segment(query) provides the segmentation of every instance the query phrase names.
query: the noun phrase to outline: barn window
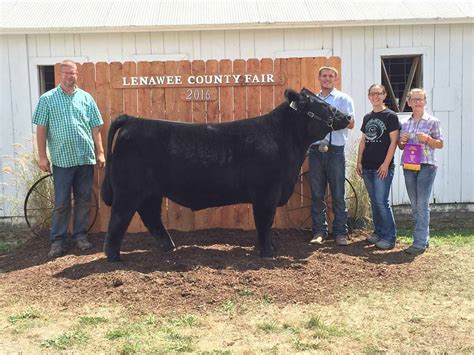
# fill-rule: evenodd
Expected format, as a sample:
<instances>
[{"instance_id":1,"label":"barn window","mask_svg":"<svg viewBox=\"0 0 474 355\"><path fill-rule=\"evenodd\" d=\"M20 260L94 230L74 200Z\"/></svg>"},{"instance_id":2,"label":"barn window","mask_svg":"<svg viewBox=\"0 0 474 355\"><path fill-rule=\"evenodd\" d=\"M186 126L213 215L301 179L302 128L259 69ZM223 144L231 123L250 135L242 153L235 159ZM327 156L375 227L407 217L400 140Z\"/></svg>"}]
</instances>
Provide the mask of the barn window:
<instances>
[{"instance_id":1,"label":"barn window","mask_svg":"<svg viewBox=\"0 0 474 355\"><path fill-rule=\"evenodd\" d=\"M383 56L381 59L382 83L387 88L387 96L385 103L388 107L396 112L409 112L411 110L406 103L407 99L407 95L410 89L417 87L423 87L422 82L422 55L417 55L415 56Z\"/></svg>"},{"instance_id":2,"label":"barn window","mask_svg":"<svg viewBox=\"0 0 474 355\"><path fill-rule=\"evenodd\" d=\"M40 66L38 67L39 71L39 85L40 95L54 88L55 86L54 67L53 65L49 66L45 65L47 66Z\"/></svg>"}]
</instances>

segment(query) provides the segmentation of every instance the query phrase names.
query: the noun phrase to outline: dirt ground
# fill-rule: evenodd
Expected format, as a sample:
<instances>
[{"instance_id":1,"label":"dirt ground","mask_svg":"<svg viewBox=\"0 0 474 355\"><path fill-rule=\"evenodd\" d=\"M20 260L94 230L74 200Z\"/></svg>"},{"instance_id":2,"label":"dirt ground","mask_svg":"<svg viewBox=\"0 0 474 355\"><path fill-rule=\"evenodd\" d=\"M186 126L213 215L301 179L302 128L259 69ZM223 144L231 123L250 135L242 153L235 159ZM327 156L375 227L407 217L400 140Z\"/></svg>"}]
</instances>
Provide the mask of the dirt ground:
<instances>
[{"instance_id":1,"label":"dirt ground","mask_svg":"<svg viewBox=\"0 0 474 355\"><path fill-rule=\"evenodd\" d=\"M16 249L0 256L0 278L1 288L10 295L23 301L67 308L89 304L119 304L143 311L163 312L178 311L188 312L220 304L239 295L250 295L258 299L269 299L278 304L331 303L343 297L345 287L380 287L400 282L407 283L432 272L428 256L415 259L403 252L404 245L399 245L391 251L380 251L367 244L363 232L352 235L350 246L340 247L329 241L319 247L308 244L310 235L293 230L278 230L273 233L276 248L275 259L260 259L254 247L256 236L255 231L213 229L190 232L170 231L178 250L166 253L158 249L153 238L145 233L125 235L122 250L123 263L107 263L102 250L104 234L91 235L90 239L94 246L92 250L83 253L70 243L67 255L54 260L48 260L47 255L49 248L47 241L32 237Z\"/></svg>"}]
</instances>

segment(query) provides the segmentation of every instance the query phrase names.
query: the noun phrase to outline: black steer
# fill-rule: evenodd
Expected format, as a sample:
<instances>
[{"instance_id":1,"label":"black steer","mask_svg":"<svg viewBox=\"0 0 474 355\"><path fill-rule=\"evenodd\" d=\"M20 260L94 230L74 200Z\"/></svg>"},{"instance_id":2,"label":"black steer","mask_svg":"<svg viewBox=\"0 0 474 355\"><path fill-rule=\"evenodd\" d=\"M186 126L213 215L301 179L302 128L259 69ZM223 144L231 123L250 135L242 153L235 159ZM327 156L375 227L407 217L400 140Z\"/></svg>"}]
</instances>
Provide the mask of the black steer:
<instances>
[{"instance_id":1,"label":"black steer","mask_svg":"<svg viewBox=\"0 0 474 355\"><path fill-rule=\"evenodd\" d=\"M151 234L160 242L164 250L174 249L175 245L161 221L162 198L166 197L179 204L194 210L241 203L251 203L258 235L258 248L262 257L271 257L273 253L271 230L277 206L283 206L291 196L309 145L315 141L321 139L330 131L346 128L349 118L312 94L309 90L304 89L299 93L289 89L285 91L286 101L269 113L259 117L219 124L194 124L137 118L125 115L118 117L111 125L108 136L108 151L106 173L102 188L102 198L107 205L112 206L108 231L103 248L109 262L120 260L120 249L123 236L135 212L139 213L143 222ZM115 141L112 154L114 135L120 129Z\"/></svg>"}]
</instances>

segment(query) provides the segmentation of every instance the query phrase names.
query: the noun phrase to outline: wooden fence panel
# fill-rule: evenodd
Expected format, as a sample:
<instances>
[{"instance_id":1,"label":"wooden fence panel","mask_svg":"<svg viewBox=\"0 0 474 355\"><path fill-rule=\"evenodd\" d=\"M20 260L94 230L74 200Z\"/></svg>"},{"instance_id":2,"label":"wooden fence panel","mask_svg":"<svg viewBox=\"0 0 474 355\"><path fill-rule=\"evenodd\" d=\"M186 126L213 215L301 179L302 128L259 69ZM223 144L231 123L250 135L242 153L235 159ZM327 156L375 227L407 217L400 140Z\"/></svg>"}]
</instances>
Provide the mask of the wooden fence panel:
<instances>
[{"instance_id":1,"label":"wooden fence panel","mask_svg":"<svg viewBox=\"0 0 474 355\"><path fill-rule=\"evenodd\" d=\"M111 122L115 119L121 114L125 112L124 107L123 98L124 90L111 87L110 101ZM110 208L103 203L102 202L99 217L100 217L101 231L107 231L109 221L110 213ZM110 78L121 77L122 75L123 66L122 63L116 62L110 63ZM103 143L106 155L107 153L107 133L105 133Z\"/></svg>"},{"instance_id":2,"label":"wooden fence panel","mask_svg":"<svg viewBox=\"0 0 474 355\"><path fill-rule=\"evenodd\" d=\"M96 101L103 119L104 123L103 127L101 127L101 138L102 136L103 146L107 140L106 136L111 123L111 100L110 79L110 74L111 66L107 63L102 62L96 64ZM105 205L101 199L99 193L102 182L105 175L105 169L96 169L98 178L97 183L97 188L95 189L98 199L98 222L93 227L91 231L94 232L99 232L102 227L103 214L107 215L107 210Z\"/></svg>"},{"instance_id":3,"label":"wooden fence panel","mask_svg":"<svg viewBox=\"0 0 474 355\"><path fill-rule=\"evenodd\" d=\"M247 118L258 116L261 114L261 86L251 85L247 87L247 98L248 96L247 104ZM257 59L249 59L247 62L247 73L252 75L256 75L260 74L260 61ZM249 217L247 229L255 229L255 225L253 215L253 210L251 205L248 205L249 211Z\"/></svg>"},{"instance_id":4,"label":"wooden fence panel","mask_svg":"<svg viewBox=\"0 0 474 355\"><path fill-rule=\"evenodd\" d=\"M165 95L166 119L175 121L179 120L177 104L177 97L176 93L177 89L173 87L165 87ZM182 207L172 201L168 199L167 203L168 209L168 228L173 229L179 229L180 224L181 212ZM166 61L165 64L165 75L169 75L173 76L177 75L177 61Z\"/></svg>"},{"instance_id":5,"label":"wooden fence panel","mask_svg":"<svg viewBox=\"0 0 474 355\"><path fill-rule=\"evenodd\" d=\"M177 89L176 93L179 97L176 97L177 101L177 114L180 121L187 122L192 122L192 105L191 101L185 101L181 99L180 92L184 89ZM180 206L179 210L180 212L179 224L176 228L183 231L190 231L195 229L194 213L188 208ZM182 60L178 62L177 69L177 74L183 76L189 75L192 73L191 62Z\"/></svg>"},{"instance_id":6,"label":"wooden fence panel","mask_svg":"<svg viewBox=\"0 0 474 355\"><path fill-rule=\"evenodd\" d=\"M233 121L233 86L224 86L219 88L220 118L219 117L220 122L229 122ZM219 223L216 227L227 228L240 228L235 223L234 217L235 211L235 206L233 205L222 207L220 213L220 219ZM226 75L232 75L232 60L221 60L219 63L219 73Z\"/></svg>"},{"instance_id":7,"label":"wooden fence panel","mask_svg":"<svg viewBox=\"0 0 474 355\"><path fill-rule=\"evenodd\" d=\"M290 58L287 62L287 83L288 87L293 88L300 88L302 80L301 79L301 59L295 58ZM293 195L287 203L289 208L294 211L292 214L292 221L298 225L300 225L305 218L304 211L300 209L301 205L301 180L300 185L295 187L295 188L300 194L297 193Z\"/></svg>"},{"instance_id":8,"label":"wooden fence panel","mask_svg":"<svg viewBox=\"0 0 474 355\"><path fill-rule=\"evenodd\" d=\"M137 91L137 115L143 118L147 118L151 116L151 90L148 88L138 88ZM137 76L149 76L151 73L150 62L141 61L137 63L136 70ZM134 218L137 221L139 221L138 226L140 232L145 232L147 230L138 214L136 214Z\"/></svg>"},{"instance_id":9,"label":"wooden fence panel","mask_svg":"<svg viewBox=\"0 0 474 355\"><path fill-rule=\"evenodd\" d=\"M234 86L234 121L236 120L248 118L246 106L247 98L247 92L245 86ZM247 204L238 204L235 207L234 223L239 227L237 228L248 229L250 216L249 205ZM239 59L234 61L233 70L233 75L244 75L247 71L246 66L246 62Z\"/></svg>"},{"instance_id":10,"label":"wooden fence panel","mask_svg":"<svg viewBox=\"0 0 474 355\"><path fill-rule=\"evenodd\" d=\"M274 225L277 228L289 228L289 223L286 211L286 206L277 208ZM275 77L287 77L287 59L274 59L274 73ZM284 92L288 85L282 85L280 86L274 86L273 95L274 106L276 107L282 103L285 99Z\"/></svg>"},{"instance_id":11,"label":"wooden fence panel","mask_svg":"<svg viewBox=\"0 0 474 355\"><path fill-rule=\"evenodd\" d=\"M200 221L199 228L203 229L210 228L214 228L219 226L221 217L221 207L214 207L199 211L199 212L202 217ZM205 101L206 123L219 123L219 102L220 101L216 100ZM218 65L218 61L214 60L207 60L205 63L205 75L211 75L218 74L219 67ZM211 88L206 87L206 90L211 90ZM217 88L212 88L213 91Z\"/></svg>"},{"instance_id":12,"label":"wooden fence panel","mask_svg":"<svg viewBox=\"0 0 474 355\"><path fill-rule=\"evenodd\" d=\"M139 116L138 107L138 89L134 88L124 90L123 96L124 104L124 113L135 116ZM138 213L135 213L129 226L128 231L134 233L139 232L143 230L143 224ZM137 76L137 63L133 62L126 62L123 66L123 76Z\"/></svg>"},{"instance_id":13,"label":"wooden fence panel","mask_svg":"<svg viewBox=\"0 0 474 355\"><path fill-rule=\"evenodd\" d=\"M166 115L165 92L164 87L150 87L151 95L151 109L150 118L155 119L165 119ZM155 61L151 63L150 69L152 74L159 76L164 75L165 71L165 62L161 61ZM161 209L161 217L164 225L168 226L168 200L165 198L163 198Z\"/></svg>"},{"instance_id":14,"label":"wooden fence panel","mask_svg":"<svg viewBox=\"0 0 474 355\"><path fill-rule=\"evenodd\" d=\"M195 100L192 104L192 119L194 123L207 123L206 101ZM208 228L207 221L209 210L202 210L194 212L195 216L194 220L196 229L203 229ZM201 60L197 60L192 62L192 75L198 76L205 75L206 71L206 63Z\"/></svg>"},{"instance_id":15,"label":"wooden fence panel","mask_svg":"<svg viewBox=\"0 0 474 355\"><path fill-rule=\"evenodd\" d=\"M317 78L319 68L325 64L341 69L340 57L331 58L251 59L247 61L239 59L233 61L229 60L188 61L104 63L90 63L78 64L78 85L95 97L104 120L103 135L104 146L107 142L107 131L113 119L124 113L150 118L199 123L225 122L257 116L269 112L284 100L284 89L289 88L298 89L305 87L316 93L320 90ZM162 209L162 220L169 229L187 230L220 227L250 229L255 228L251 206L247 204L221 207L194 212L178 205L164 198ZM220 75L241 75L239 83L202 84L193 86L203 90L193 91L190 98L189 85L166 84L159 86L125 85L121 77L150 77L168 75L182 77L184 82L189 76ZM110 209L100 202L99 220L92 231L107 230ZM264 74L273 74L274 84L260 83L256 80L248 85L241 83L247 74L253 75ZM278 228L290 227L285 206L277 209L274 226ZM146 230L137 214L128 228L130 233ZM308 204L300 195L293 195L288 203L291 208L300 207ZM294 189L307 196L311 191L307 180L301 180ZM100 173L94 179L94 189L98 195L102 177ZM301 223L311 212L302 209L296 218ZM302 171L308 171L308 161L304 162ZM59 65L55 65L56 79L59 71ZM308 219L305 226L310 227L312 221ZM336 86L340 88L341 79Z\"/></svg>"}]
</instances>

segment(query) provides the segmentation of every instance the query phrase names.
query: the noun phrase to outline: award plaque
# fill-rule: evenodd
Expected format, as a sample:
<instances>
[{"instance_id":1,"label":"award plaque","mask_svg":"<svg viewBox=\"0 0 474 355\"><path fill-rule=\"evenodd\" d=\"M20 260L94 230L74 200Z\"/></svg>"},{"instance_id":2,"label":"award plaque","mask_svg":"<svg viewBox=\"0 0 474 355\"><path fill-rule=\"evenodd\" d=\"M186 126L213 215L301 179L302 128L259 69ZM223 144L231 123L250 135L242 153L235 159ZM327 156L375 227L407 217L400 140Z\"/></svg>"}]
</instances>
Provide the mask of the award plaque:
<instances>
[{"instance_id":1,"label":"award plaque","mask_svg":"<svg viewBox=\"0 0 474 355\"><path fill-rule=\"evenodd\" d=\"M402 159L403 168L409 170L420 171L421 167L422 145L420 144L407 143L405 146Z\"/></svg>"}]
</instances>

